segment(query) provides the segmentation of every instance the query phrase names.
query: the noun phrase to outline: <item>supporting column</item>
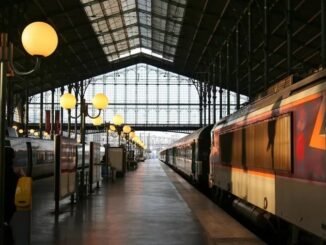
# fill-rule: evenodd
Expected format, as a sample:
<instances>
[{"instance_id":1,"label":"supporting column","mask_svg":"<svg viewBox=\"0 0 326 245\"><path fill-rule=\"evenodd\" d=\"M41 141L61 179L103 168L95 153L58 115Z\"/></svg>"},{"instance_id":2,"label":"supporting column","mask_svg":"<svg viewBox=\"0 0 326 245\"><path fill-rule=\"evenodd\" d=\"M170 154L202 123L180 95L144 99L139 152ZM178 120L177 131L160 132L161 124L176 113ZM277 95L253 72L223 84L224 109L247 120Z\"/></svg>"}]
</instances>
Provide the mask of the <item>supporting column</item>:
<instances>
[{"instance_id":1,"label":"supporting column","mask_svg":"<svg viewBox=\"0 0 326 245\"><path fill-rule=\"evenodd\" d=\"M205 77L203 82L202 80L203 86L203 108L204 106L203 110L204 114L203 117L204 115L203 122L203 126L206 126L207 124L207 86L206 82L208 81L205 81Z\"/></svg>"},{"instance_id":2,"label":"supporting column","mask_svg":"<svg viewBox=\"0 0 326 245\"><path fill-rule=\"evenodd\" d=\"M124 97L124 118L126 122L130 121L128 117L129 117L128 109L126 105L127 97L128 97L127 84L127 69L124 69L124 94L125 92ZM105 118L104 115L104 111L103 114L103 118Z\"/></svg>"},{"instance_id":3,"label":"supporting column","mask_svg":"<svg viewBox=\"0 0 326 245\"><path fill-rule=\"evenodd\" d=\"M167 124L171 123L170 122L170 106L169 108L170 100L170 72L167 72L167 84L168 88L166 89L168 89L167 98Z\"/></svg>"},{"instance_id":4,"label":"supporting column","mask_svg":"<svg viewBox=\"0 0 326 245\"><path fill-rule=\"evenodd\" d=\"M6 171L5 156L5 144L6 130L5 125L6 103L6 97L7 75L6 77L7 71L7 65L5 60L2 59L5 57L0 57L0 99L0 121L1 119L0 128L0 225L4 224L5 218L5 202L6 204L5 195L5 175ZM6 36L0 33L0 51L4 51L6 44ZM4 230L0 228L0 244L4 244Z\"/></svg>"},{"instance_id":5,"label":"supporting column","mask_svg":"<svg viewBox=\"0 0 326 245\"><path fill-rule=\"evenodd\" d=\"M268 79L269 73L268 75L269 65L269 24L269 0L264 0L264 89L267 89L268 85Z\"/></svg>"},{"instance_id":6,"label":"supporting column","mask_svg":"<svg viewBox=\"0 0 326 245\"><path fill-rule=\"evenodd\" d=\"M247 58L248 56L247 61L248 77L247 86L249 101L251 101L251 93L252 75L252 18L251 7L251 3L248 8L248 47L247 54L248 52Z\"/></svg>"},{"instance_id":7,"label":"supporting column","mask_svg":"<svg viewBox=\"0 0 326 245\"><path fill-rule=\"evenodd\" d=\"M51 140L54 140L55 125L54 124L54 99L55 91L53 88L51 91Z\"/></svg>"},{"instance_id":8,"label":"supporting column","mask_svg":"<svg viewBox=\"0 0 326 245\"><path fill-rule=\"evenodd\" d=\"M28 137L29 123L29 91L28 86L25 91L25 100L26 98L25 104L26 102L25 107L26 105L25 112L25 137Z\"/></svg>"},{"instance_id":9,"label":"supporting column","mask_svg":"<svg viewBox=\"0 0 326 245\"><path fill-rule=\"evenodd\" d=\"M292 0L287 0L287 72L289 76L292 72Z\"/></svg>"},{"instance_id":10,"label":"supporting column","mask_svg":"<svg viewBox=\"0 0 326 245\"><path fill-rule=\"evenodd\" d=\"M8 127L12 127L13 121L13 96L14 98L13 91L13 83L9 81L7 84L7 125Z\"/></svg>"},{"instance_id":11,"label":"supporting column","mask_svg":"<svg viewBox=\"0 0 326 245\"><path fill-rule=\"evenodd\" d=\"M219 118L222 119L223 115L223 98L222 81L223 76L222 75L223 70L222 69L222 50L219 56L219 101L220 109Z\"/></svg>"},{"instance_id":12,"label":"supporting column","mask_svg":"<svg viewBox=\"0 0 326 245\"><path fill-rule=\"evenodd\" d=\"M208 121L207 125L210 125L211 123L211 73L208 73L208 78L209 80L207 86L208 102Z\"/></svg>"},{"instance_id":13,"label":"supporting column","mask_svg":"<svg viewBox=\"0 0 326 245\"><path fill-rule=\"evenodd\" d=\"M212 79L213 85L213 122L215 125L216 121L216 91L217 93L216 88L216 65L214 60L213 67Z\"/></svg>"},{"instance_id":14,"label":"supporting column","mask_svg":"<svg viewBox=\"0 0 326 245\"><path fill-rule=\"evenodd\" d=\"M326 68L326 4L325 0L321 0L321 63L323 68Z\"/></svg>"},{"instance_id":15,"label":"supporting column","mask_svg":"<svg viewBox=\"0 0 326 245\"><path fill-rule=\"evenodd\" d=\"M160 123L159 116L159 107L158 105L160 101L160 99L159 94L160 96L159 87L159 70L157 67L156 72L156 101L157 105L156 110L156 123L158 124Z\"/></svg>"},{"instance_id":16,"label":"supporting column","mask_svg":"<svg viewBox=\"0 0 326 245\"><path fill-rule=\"evenodd\" d=\"M199 104L200 102L199 109L200 113L199 118L200 127L204 126L203 125L203 86L201 82L199 81L198 80L199 92Z\"/></svg>"},{"instance_id":17,"label":"supporting column","mask_svg":"<svg viewBox=\"0 0 326 245\"><path fill-rule=\"evenodd\" d=\"M191 100L191 88L192 84L191 83L189 78L188 83L188 123L189 125L194 122L191 122L191 104L190 106Z\"/></svg>"},{"instance_id":18,"label":"supporting column","mask_svg":"<svg viewBox=\"0 0 326 245\"><path fill-rule=\"evenodd\" d=\"M229 46L229 41L227 41L226 48L226 79L227 95L227 115L230 115L230 63Z\"/></svg>"},{"instance_id":19,"label":"supporting column","mask_svg":"<svg viewBox=\"0 0 326 245\"><path fill-rule=\"evenodd\" d=\"M81 82L76 82L75 85L75 97L77 102L78 102L79 86L79 83ZM77 128L77 119L78 121L77 117L75 117L74 126L75 139L77 140L78 129ZM79 113L78 112L78 103L77 104L76 102L75 110L75 114Z\"/></svg>"},{"instance_id":20,"label":"supporting column","mask_svg":"<svg viewBox=\"0 0 326 245\"><path fill-rule=\"evenodd\" d=\"M44 129L43 124L43 112L44 108L43 110L44 101L43 96L44 98L43 94L43 90L40 94L40 113L39 128L39 132L40 130L39 135L40 139L44 138L43 137L43 129L44 131L43 127Z\"/></svg>"},{"instance_id":21,"label":"supporting column","mask_svg":"<svg viewBox=\"0 0 326 245\"><path fill-rule=\"evenodd\" d=\"M149 73L148 66L146 63L146 114L145 112L146 116L146 125L148 125L149 114L148 105L149 101L148 103L149 99L148 101L149 97L148 99L149 95L149 91L148 76Z\"/></svg>"},{"instance_id":22,"label":"supporting column","mask_svg":"<svg viewBox=\"0 0 326 245\"><path fill-rule=\"evenodd\" d=\"M139 77L138 70L138 66L136 63L136 68L135 72L136 78L135 96L135 124L139 123L138 122L138 105L137 107L138 101L138 93Z\"/></svg>"},{"instance_id":23,"label":"supporting column","mask_svg":"<svg viewBox=\"0 0 326 245\"><path fill-rule=\"evenodd\" d=\"M71 111L69 108L68 112L68 116L67 127L68 138L72 137L71 136ZM72 91L72 85L68 85L68 93L70 93L71 95Z\"/></svg>"},{"instance_id":24,"label":"supporting column","mask_svg":"<svg viewBox=\"0 0 326 245\"><path fill-rule=\"evenodd\" d=\"M236 35L235 38L235 59L236 77L236 109L239 110L240 108L240 101L239 80L240 80L239 75L239 41L239 27L237 26L235 34Z\"/></svg>"},{"instance_id":25,"label":"supporting column","mask_svg":"<svg viewBox=\"0 0 326 245\"><path fill-rule=\"evenodd\" d=\"M180 100L181 95L180 92L180 75L178 75L178 123L180 126L180 113L181 115Z\"/></svg>"},{"instance_id":26,"label":"supporting column","mask_svg":"<svg viewBox=\"0 0 326 245\"><path fill-rule=\"evenodd\" d=\"M60 135L63 135L63 109L60 105ZM62 85L61 90L61 97L64 93L64 88Z\"/></svg>"}]
</instances>

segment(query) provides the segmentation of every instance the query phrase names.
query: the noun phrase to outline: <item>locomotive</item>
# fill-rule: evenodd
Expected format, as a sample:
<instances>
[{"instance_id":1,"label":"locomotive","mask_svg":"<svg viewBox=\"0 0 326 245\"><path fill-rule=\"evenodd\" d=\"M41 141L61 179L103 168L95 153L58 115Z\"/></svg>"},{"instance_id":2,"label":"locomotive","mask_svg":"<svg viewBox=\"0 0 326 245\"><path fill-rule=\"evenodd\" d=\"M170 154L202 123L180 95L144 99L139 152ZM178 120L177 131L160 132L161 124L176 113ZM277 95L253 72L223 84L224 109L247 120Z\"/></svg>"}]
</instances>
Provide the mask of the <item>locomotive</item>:
<instances>
[{"instance_id":1,"label":"locomotive","mask_svg":"<svg viewBox=\"0 0 326 245\"><path fill-rule=\"evenodd\" d=\"M219 200L228 199L234 208L257 222L262 217L272 217L280 222L287 221L295 229L306 231L326 240L326 121L325 113L326 101L326 70L322 70L294 83L289 79L283 80L269 89L269 94L254 101L233 114L222 119L214 126L211 132L211 146L203 151L209 151L209 159L207 163L202 162L202 166L210 165L199 170L203 176L208 176L208 187L213 196ZM176 159L176 147L182 148L180 139L179 144L175 144L161 152L161 158L173 164ZM180 168L179 170L190 177L189 173ZM196 168L191 172L191 176L196 176ZM177 169L179 165L174 165Z\"/></svg>"}]
</instances>

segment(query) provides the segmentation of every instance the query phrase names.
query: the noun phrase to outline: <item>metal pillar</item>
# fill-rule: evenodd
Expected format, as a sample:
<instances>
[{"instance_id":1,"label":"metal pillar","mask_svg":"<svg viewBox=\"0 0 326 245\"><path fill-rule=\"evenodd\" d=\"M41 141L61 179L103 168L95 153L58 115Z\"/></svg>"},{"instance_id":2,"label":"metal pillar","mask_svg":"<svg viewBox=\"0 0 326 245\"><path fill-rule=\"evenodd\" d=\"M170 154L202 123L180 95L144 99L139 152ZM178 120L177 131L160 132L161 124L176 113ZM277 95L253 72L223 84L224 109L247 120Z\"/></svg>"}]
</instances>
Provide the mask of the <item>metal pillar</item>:
<instances>
[{"instance_id":1,"label":"metal pillar","mask_svg":"<svg viewBox=\"0 0 326 245\"><path fill-rule=\"evenodd\" d=\"M239 80L240 80L239 75L239 41L239 27L237 26L235 34L235 60L236 78L236 109L239 110L240 108L240 101Z\"/></svg>"},{"instance_id":2,"label":"metal pillar","mask_svg":"<svg viewBox=\"0 0 326 245\"><path fill-rule=\"evenodd\" d=\"M269 68L269 35L269 0L264 0L264 89L267 89L268 83L268 76L269 76L268 72Z\"/></svg>"},{"instance_id":3,"label":"metal pillar","mask_svg":"<svg viewBox=\"0 0 326 245\"><path fill-rule=\"evenodd\" d=\"M40 139L44 138L43 137L43 111L44 99L43 92L41 92L40 95L40 115L39 128L39 132L40 130L39 135Z\"/></svg>"},{"instance_id":4,"label":"metal pillar","mask_svg":"<svg viewBox=\"0 0 326 245\"><path fill-rule=\"evenodd\" d=\"M204 83L203 86L203 106L204 108L203 107L204 116L203 114L204 118L203 125L206 126L207 124L207 85L205 79L203 79L205 80L201 82Z\"/></svg>"},{"instance_id":5,"label":"metal pillar","mask_svg":"<svg viewBox=\"0 0 326 245\"><path fill-rule=\"evenodd\" d=\"M63 109L64 108L60 107L60 135L63 135ZM64 93L64 88L62 85L61 90L61 97Z\"/></svg>"},{"instance_id":6,"label":"metal pillar","mask_svg":"<svg viewBox=\"0 0 326 245\"><path fill-rule=\"evenodd\" d=\"M178 124L180 124L180 113L181 115L180 100L181 95L180 92L180 75L178 75Z\"/></svg>"},{"instance_id":7,"label":"metal pillar","mask_svg":"<svg viewBox=\"0 0 326 245\"><path fill-rule=\"evenodd\" d=\"M138 101L138 91L139 77L138 70L138 66L136 63L136 68L135 72L136 78L135 96L135 124L139 123L138 122L138 105L137 107Z\"/></svg>"},{"instance_id":8,"label":"metal pillar","mask_svg":"<svg viewBox=\"0 0 326 245\"><path fill-rule=\"evenodd\" d=\"M227 115L230 115L230 63L229 46L229 41L227 41L226 46L226 80L227 96Z\"/></svg>"},{"instance_id":9,"label":"metal pillar","mask_svg":"<svg viewBox=\"0 0 326 245\"><path fill-rule=\"evenodd\" d=\"M222 72L223 72L222 69L222 51L219 56L219 103L220 109L219 116L220 120L223 116L223 108L222 110L223 104L223 100L222 95L223 97L222 82L222 77L223 79Z\"/></svg>"},{"instance_id":10,"label":"metal pillar","mask_svg":"<svg viewBox=\"0 0 326 245\"><path fill-rule=\"evenodd\" d=\"M69 108L68 112L68 116L67 127L68 138L72 137L71 136L71 111ZM70 93L71 95L72 90L72 86L70 85L68 85L68 93Z\"/></svg>"},{"instance_id":11,"label":"metal pillar","mask_svg":"<svg viewBox=\"0 0 326 245\"><path fill-rule=\"evenodd\" d=\"M207 74L208 78L207 88L208 100L208 123L206 124L210 125L211 123L211 71Z\"/></svg>"},{"instance_id":12,"label":"metal pillar","mask_svg":"<svg viewBox=\"0 0 326 245\"><path fill-rule=\"evenodd\" d=\"M126 104L128 94L127 87L127 70L125 67L124 72L124 100ZM128 113L129 115L126 105L124 105L124 117L125 121L128 121L129 117L128 119ZM105 118L104 115L103 113L103 118Z\"/></svg>"},{"instance_id":13,"label":"metal pillar","mask_svg":"<svg viewBox=\"0 0 326 245\"><path fill-rule=\"evenodd\" d=\"M149 90L148 77L149 69L148 71L148 66L146 63L146 114L145 112L146 116L146 125L148 125L148 117L149 115L148 106L149 92L148 94Z\"/></svg>"},{"instance_id":14,"label":"metal pillar","mask_svg":"<svg viewBox=\"0 0 326 245\"><path fill-rule=\"evenodd\" d=\"M55 133L54 129L55 125L54 127L54 97L55 91L53 88L51 91L51 140L54 140L54 131Z\"/></svg>"},{"instance_id":15,"label":"metal pillar","mask_svg":"<svg viewBox=\"0 0 326 245\"><path fill-rule=\"evenodd\" d=\"M247 83L248 95L250 101L251 99L251 92L252 74L252 20L251 3L248 8L248 47L247 54L248 52L247 59L247 65L248 79Z\"/></svg>"},{"instance_id":16,"label":"metal pillar","mask_svg":"<svg viewBox=\"0 0 326 245\"><path fill-rule=\"evenodd\" d=\"M169 108L170 100L170 74L168 71L167 76L167 84L168 88L167 101L167 124L171 123L170 122L170 106Z\"/></svg>"},{"instance_id":17,"label":"metal pillar","mask_svg":"<svg viewBox=\"0 0 326 245\"><path fill-rule=\"evenodd\" d=\"M200 116L199 114L200 127L204 126L203 125L203 86L201 82L199 81L198 80L199 92L199 106Z\"/></svg>"},{"instance_id":18,"label":"metal pillar","mask_svg":"<svg viewBox=\"0 0 326 245\"><path fill-rule=\"evenodd\" d=\"M5 172L6 167L5 160L5 142L6 130L5 125L6 103L6 97L7 75L6 77L7 71L7 60L3 57L0 56L0 114L0 170L0 222L1 226L0 233L0 244L4 244L4 230L2 227L4 223L5 205L6 200L5 199ZM7 34L0 34L0 50L1 50L0 54L4 54L4 50L6 49L7 41Z\"/></svg>"},{"instance_id":19,"label":"metal pillar","mask_svg":"<svg viewBox=\"0 0 326 245\"><path fill-rule=\"evenodd\" d=\"M29 91L28 86L25 91L25 97L26 101L24 102L26 102L25 106L26 104L25 113L25 137L28 137L29 123L29 98L28 94L29 96Z\"/></svg>"},{"instance_id":20,"label":"metal pillar","mask_svg":"<svg viewBox=\"0 0 326 245\"><path fill-rule=\"evenodd\" d=\"M216 121L216 91L217 93L216 88L216 66L214 61L213 66L212 80L213 84L213 122L215 125Z\"/></svg>"},{"instance_id":21,"label":"metal pillar","mask_svg":"<svg viewBox=\"0 0 326 245\"><path fill-rule=\"evenodd\" d=\"M291 70L292 68L292 0L287 0L287 72L289 75L293 72Z\"/></svg>"},{"instance_id":22,"label":"metal pillar","mask_svg":"<svg viewBox=\"0 0 326 245\"><path fill-rule=\"evenodd\" d=\"M81 99L81 125L80 132L82 148L82 153L81 157L82 159L81 170L80 179L81 187L80 185L81 191L80 195L82 199L83 196L84 198L86 184L85 181L85 143L86 145L85 138L85 122L86 118L85 111L85 101L83 97Z\"/></svg>"},{"instance_id":23,"label":"metal pillar","mask_svg":"<svg viewBox=\"0 0 326 245\"><path fill-rule=\"evenodd\" d=\"M13 120L13 84L12 82L8 82L7 85L7 117L7 126L10 127L12 126Z\"/></svg>"},{"instance_id":24,"label":"metal pillar","mask_svg":"<svg viewBox=\"0 0 326 245\"><path fill-rule=\"evenodd\" d=\"M78 100L79 86L79 82L76 82L75 85L75 96L77 102ZM77 136L78 132L77 127L77 117L75 117L74 126L75 139L77 140ZM78 110L78 103L76 103L75 110L76 114Z\"/></svg>"},{"instance_id":25,"label":"metal pillar","mask_svg":"<svg viewBox=\"0 0 326 245\"><path fill-rule=\"evenodd\" d=\"M326 69L326 4L325 0L321 0L321 63L324 69L325 67Z\"/></svg>"},{"instance_id":26,"label":"metal pillar","mask_svg":"<svg viewBox=\"0 0 326 245\"><path fill-rule=\"evenodd\" d=\"M86 103L85 105L84 92L84 81L81 81L80 84L80 112L81 118L80 116L81 123L80 132L80 136L82 147L82 156L81 154L82 161L81 168L80 181L81 187L80 185L81 190L80 197L82 198L84 197L86 184L85 183L85 138L85 123L86 117L85 113L86 113L85 109Z\"/></svg>"},{"instance_id":27,"label":"metal pillar","mask_svg":"<svg viewBox=\"0 0 326 245\"><path fill-rule=\"evenodd\" d=\"M160 100L159 94L160 96L159 87L159 70L157 67L156 72L156 103L159 104ZM160 123L159 116L159 110L158 108L160 107L156 107L156 123L158 124Z\"/></svg>"},{"instance_id":28,"label":"metal pillar","mask_svg":"<svg viewBox=\"0 0 326 245\"><path fill-rule=\"evenodd\" d=\"M192 123L191 122L191 107L190 105L191 101L191 84L189 80L188 81L188 124Z\"/></svg>"}]
</instances>

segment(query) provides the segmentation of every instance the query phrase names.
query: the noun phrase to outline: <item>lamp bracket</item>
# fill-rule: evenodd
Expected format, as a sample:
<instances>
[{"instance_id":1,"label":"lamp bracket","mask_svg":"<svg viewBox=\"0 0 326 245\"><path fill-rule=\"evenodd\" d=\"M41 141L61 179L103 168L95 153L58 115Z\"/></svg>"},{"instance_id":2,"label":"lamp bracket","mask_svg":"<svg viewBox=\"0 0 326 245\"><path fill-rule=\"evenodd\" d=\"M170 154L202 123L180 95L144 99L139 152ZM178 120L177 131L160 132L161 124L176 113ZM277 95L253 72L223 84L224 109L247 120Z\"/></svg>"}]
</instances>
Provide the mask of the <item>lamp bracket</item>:
<instances>
[{"instance_id":1,"label":"lamp bracket","mask_svg":"<svg viewBox=\"0 0 326 245\"><path fill-rule=\"evenodd\" d=\"M89 115L88 111L86 111L86 114L84 114L92 119L94 119L100 116L102 110L100 109L98 109L98 114L95 116L93 116Z\"/></svg>"},{"instance_id":2,"label":"lamp bracket","mask_svg":"<svg viewBox=\"0 0 326 245\"><path fill-rule=\"evenodd\" d=\"M31 70L27 71L20 71L14 66L13 59L13 45L14 44L10 43L10 47L9 51L10 53L9 58L10 56L9 63L10 68L15 72L13 73L17 75L21 75L23 76L28 75L36 71L40 68L40 64L41 62L40 57L36 56L35 57L35 64L33 68Z\"/></svg>"}]
</instances>

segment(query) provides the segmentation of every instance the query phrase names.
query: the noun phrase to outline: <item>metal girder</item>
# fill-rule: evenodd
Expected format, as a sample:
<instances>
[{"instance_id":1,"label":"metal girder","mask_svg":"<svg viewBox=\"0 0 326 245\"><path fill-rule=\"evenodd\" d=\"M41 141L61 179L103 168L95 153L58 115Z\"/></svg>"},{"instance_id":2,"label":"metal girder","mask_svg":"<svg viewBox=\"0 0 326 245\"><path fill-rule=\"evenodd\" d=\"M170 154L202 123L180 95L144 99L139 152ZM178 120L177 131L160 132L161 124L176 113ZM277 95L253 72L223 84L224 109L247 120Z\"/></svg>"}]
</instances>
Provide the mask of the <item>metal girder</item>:
<instances>
[{"instance_id":1,"label":"metal girder","mask_svg":"<svg viewBox=\"0 0 326 245\"><path fill-rule=\"evenodd\" d=\"M190 56L193 46L194 43L196 38L197 38L197 34L200 27L202 21L204 17L204 13L205 14L208 3L208 0L205 0L205 2L202 10L201 13L199 20L198 20L194 35L193 36L191 44L190 43L190 48L188 49L188 53L184 61L183 68L184 70L187 64L188 64L188 60Z\"/></svg>"},{"instance_id":2,"label":"metal girder","mask_svg":"<svg viewBox=\"0 0 326 245\"><path fill-rule=\"evenodd\" d=\"M47 16L46 11L44 9L39 3L38 0L35 0L33 1L37 7L41 12L46 19ZM71 52L75 54L76 58L80 61L81 65L87 70L87 65L83 63L81 59L75 50L70 46L69 46L71 50ZM60 36L62 40L64 40L68 45L68 42L65 37L61 34L59 33ZM49 20L54 27L55 25L53 21L49 19Z\"/></svg>"}]
</instances>

